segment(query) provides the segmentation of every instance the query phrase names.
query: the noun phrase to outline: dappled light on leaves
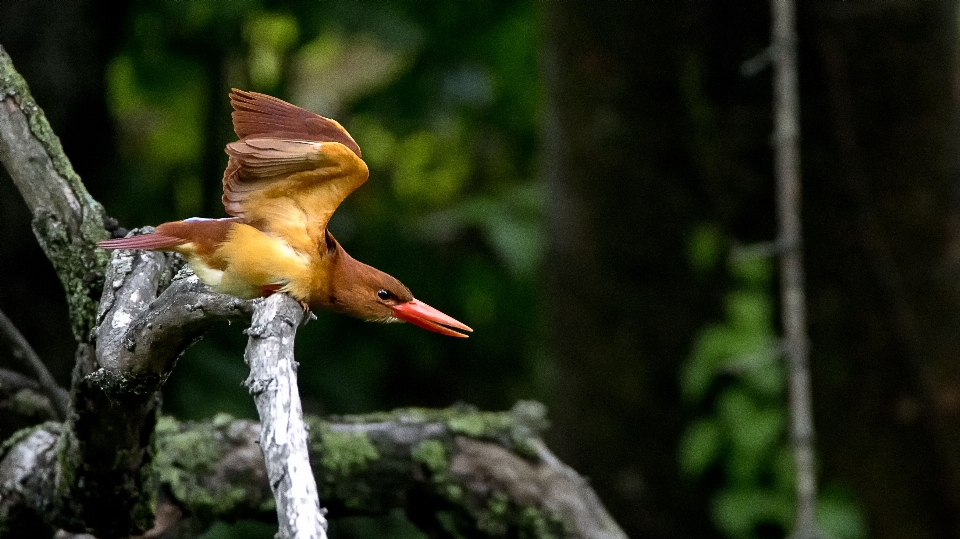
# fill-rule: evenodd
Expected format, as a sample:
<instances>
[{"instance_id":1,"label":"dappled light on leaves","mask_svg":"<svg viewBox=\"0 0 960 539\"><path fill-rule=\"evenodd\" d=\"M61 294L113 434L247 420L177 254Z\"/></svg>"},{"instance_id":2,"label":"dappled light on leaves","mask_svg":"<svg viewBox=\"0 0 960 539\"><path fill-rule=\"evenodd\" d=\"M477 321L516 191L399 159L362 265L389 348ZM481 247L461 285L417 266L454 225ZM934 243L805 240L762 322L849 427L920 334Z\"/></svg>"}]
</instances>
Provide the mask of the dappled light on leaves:
<instances>
[{"instance_id":1,"label":"dappled light on leaves","mask_svg":"<svg viewBox=\"0 0 960 539\"><path fill-rule=\"evenodd\" d=\"M399 140L394 154L395 166L392 185L397 197L408 202L424 203L435 206L448 203L466 182L470 169L468 159L459 145L460 141L456 135L445 137L430 131L422 131Z\"/></svg>"},{"instance_id":2,"label":"dappled light on leaves","mask_svg":"<svg viewBox=\"0 0 960 539\"><path fill-rule=\"evenodd\" d=\"M310 110L324 111L326 115L339 115L346 106L355 100L385 87L403 73L408 67L419 47L419 40L416 34L406 39L401 46L391 46L369 33L347 36L337 30L321 34L311 42L305 44L292 58L289 84L293 98Z\"/></svg>"},{"instance_id":3,"label":"dappled light on leaves","mask_svg":"<svg viewBox=\"0 0 960 539\"><path fill-rule=\"evenodd\" d=\"M280 82L286 52L297 42L299 31L297 20L290 14L258 13L248 18L244 25L244 35L249 46L248 71L252 88L261 91L271 92Z\"/></svg>"}]
</instances>

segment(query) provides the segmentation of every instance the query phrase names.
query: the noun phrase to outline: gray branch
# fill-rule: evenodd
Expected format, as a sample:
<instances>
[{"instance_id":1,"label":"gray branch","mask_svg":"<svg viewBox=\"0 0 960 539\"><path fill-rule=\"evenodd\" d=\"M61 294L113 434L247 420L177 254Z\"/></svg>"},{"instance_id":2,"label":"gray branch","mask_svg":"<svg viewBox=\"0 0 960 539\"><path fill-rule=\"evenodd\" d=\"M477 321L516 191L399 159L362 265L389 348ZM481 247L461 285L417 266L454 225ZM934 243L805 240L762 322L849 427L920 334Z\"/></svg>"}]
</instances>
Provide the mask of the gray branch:
<instances>
[{"instance_id":1,"label":"gray branch","mask_svg":"<svg viewBox=\"0 0 960 539\"><path fill-rule=\"evenodd\" d=\"M183 270L171 282L171 274L182 264L177 256L154 252L115 250L106 276L107 282L101 301L97 322L97 358L100 366L107 370L121 372L125 377L164 376L172 370L175 361L186 347L217 321L248 320L253 312L252 304L235 297L214 292L189 271Z\"/></svg>"},{"instance_id":2,"label":"gray branch","mask_svg":"<svg viewBox=\"0 0 960 539\"><path fill-rule=\"evenodd\" d=\"M33 372L37 380L49 399L57 414L57 419L62 420L66 418L68 405L68 398L64 394L43 362L14 324L4 313L0 310L0 341L6 342L14 357L21 359Z\"/></svg>"},{"instance_id":3,"label":"gray branch","mask_svg":"<svg viewBox=\"0 0 960 539\"><path fill-rule=\"evenodd\" d=\"M103 227L105 215L102 206L90 196L64 154L58 138L53 133L42 111L33 100L26 83L16 71L8 54L0 45L0 159L23 197L33 216L33 230L41 246L53 264L66 292L74 335L77 341L85 343L93 326L97 305L93 298L100 292L107 255L95 246L96 241L107 238L107 234Z\"/></svg>"},{"instance_id":4,"label":"gray branch","mask_svg":"<svg viewBox=\"0 0 960 539\"><path fill-rule=\"evenodd\" d=\"M33 378L8 369L0 368L0 440L5 440L21 429L26 428L48 421L60 420L57 410L50 398L47 391ZM57 388L56 392L62 402L69 402L69 393L61 388Z\"/></svg>"},{"instance_id":5,"label":"gray branch","mask_svg":"<svg viewBox=\"0 0 960 539\"><path fill-rule=\"evenodd\" d=\"M774 68L774 144L778 215L778 244L797 247L783 252L780 261L781 295L784 341L789 373L789 400L791 415L791 435L796 471L797 510L794 536L798 538L820 537L816 522L817 489L812 408L804 283L801 216L800 123L797 59L797 41L794 0L771 0L773 64Z\"/></svg>"},{"instance_id":6,"label":"gray branch","mask_svg":"<svg viewBox=\"0 0 960 539\"><path fill-rule=\"evenodd\" d=\"M309 459L307 430L304 423L297 381L294 354L294 340L296 331L307 314L297 302L285 294L275 294L257 303L251 326L246 332L250 337L244 358L252 370L245 384L254 398L261 421L260 445L263 452L271 488L275 495L280 539L326 539L326 521L320 508L318 494Z\"/></svg>"},{"instance_id":7,"label":"gray branch","mask_svg":"<svg viewBox=\"0 0 960 539\"><path fill-rule=\"evenodd\" d=\"M49 521L70 530L92 532L105 539L139 533L153 524L152 499L156 492L152 470L152 438L159 406L159 392L181 352L217 321L248 318L252 310L250 304L233 297L212 292L191 273L183 272L170 282L179 261L176 256L140 251L121 251L114 254L108 268L95 337L96 347L83 347L74 373L73 410L60 441L56 493L58 504Z\"/></svg>"}]
</instances>

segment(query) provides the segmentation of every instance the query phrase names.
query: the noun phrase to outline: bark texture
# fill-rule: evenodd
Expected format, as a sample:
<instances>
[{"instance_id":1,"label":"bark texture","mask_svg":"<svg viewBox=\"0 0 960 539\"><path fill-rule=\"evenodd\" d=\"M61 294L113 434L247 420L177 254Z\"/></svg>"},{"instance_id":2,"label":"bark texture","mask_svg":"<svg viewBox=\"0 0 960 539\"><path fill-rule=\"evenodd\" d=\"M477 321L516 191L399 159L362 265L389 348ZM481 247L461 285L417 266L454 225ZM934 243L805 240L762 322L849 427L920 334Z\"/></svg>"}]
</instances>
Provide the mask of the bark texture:
<instances>
[{"instance_id":1,"label":"bark texture","mask_svg":"<svg viewBox=\"0 0 960 539\"><path fill-rule=\"evenodd\" d=\"M506 413L479 412L463 407L444 410L409 409L325 421L308 415L310 455L321 497L333 516L383 515L400 508L424 531L478 537L578 537L594 539L621 539L626 537L600 503L586 481L554 457L539 438L545 423L543 406L524 401ZM190 536L202 533L215 519L258 518L267 520L275 515L274 499L265 461L258 442L263 436L259 423L220 415L207 422L180 422L165 416L156 424L154 469L162 496L159 505L180 507L180 517L170 520L167 532ZM0 531L12 536L49 528L30 511L17 512L31 505L24 498L48 499L54 486L43 470L55 468L58 438L62 436L60 424L48 423L22 433L0 456L0 479L5 490L0 509Z\"/></svg>"},{"instance_id":2,"label":"bark texture","mask_svg":"<svg viewBox=\"0 0 960 539\"><path fill-rule=\"evenodd\" d=\"M585 482L551 456L538 437L545 422L543 407L525 404L508 414L479 413L472 410L407 410L328 423L310 418L311 430L303 427L295 380L293 337L304 313L294 301L280 294L255 304L213 292L182 266L179 256L137 251L119 251L109 257L94 244L105 236L102 208L88 196L6 54L0 48L0 157L34 215L34 230L66 287L78 346L67 421L44 423L15 432L0 447L0 536L21 537L56 537L131 537L190 536L203 532L214 519L272 515L276 506L283 537L323 537L324 520L316 500L316 490L340 513L380 514L403 507L413 521L428 531L482 537L624 537ZM160 390L184 350L212 324L225 320L245 320L255 313L247 355L252 370L247 385L256 398L264 426L221 416L206 424L186 424L159 418ZM0 396L34 395L38 388L3 370L0 377L20 388L3 388ZM23 409L40 418L53 413L49 397ZM91 293L104 284L100 301ZM315 484L311 464L318 470Z\"/></svg>"},{"instance_id":3,"label":"bark texture","mask_svg":"<svg viewBox=\"0 0 960 539\"><path fill-rule=\"evenodd\" d=\"M66 292L74 335L78 342L86 342L94 324L98 295L103 283L103 272L107 258L106 252L96 248L95 242L108 237L104 227L105 214L102 206L91 197L70 164L42 111L33 100L26 83L16 71L8 54L0 45L0 158L30 209L33 217L33 230L41 246L57 271Z\"/></svg>"},{"instance_id":4,"label":"bark texture","mask_svg":"<svg viewBox=\"0 0 960 539\"><path fill-rule=\"evenodd\" d=\"M326 539L326 521L319 504L316 483L311 469L308 448L308 438L297 384L296 365L293 355L293 346L296 330L307 315L296 301L286 295L275 294L258 304L250 327L246 332L250 338L244 358L252 370L245 384L254 398L261 421L260 445L264 455L270 485L276 500L280 537L286 539Z\"/></svg>"}]
</instances>

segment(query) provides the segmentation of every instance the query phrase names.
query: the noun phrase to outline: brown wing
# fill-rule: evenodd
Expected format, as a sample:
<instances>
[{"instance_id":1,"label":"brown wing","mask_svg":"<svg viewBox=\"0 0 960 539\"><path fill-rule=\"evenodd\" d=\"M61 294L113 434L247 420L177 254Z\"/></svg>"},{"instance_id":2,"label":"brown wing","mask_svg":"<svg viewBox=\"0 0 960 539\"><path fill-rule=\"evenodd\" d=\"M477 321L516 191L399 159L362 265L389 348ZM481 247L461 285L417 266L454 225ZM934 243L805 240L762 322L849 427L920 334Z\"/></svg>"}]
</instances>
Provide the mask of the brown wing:
<instances>
[{"instance_id":1,"label":"brown wing","mask_svg":"<svg viewBox=\"0 0 960 539\"><path fill-rule=\"evenodd\" d=\"M232 94L234 128L241 140L228 144L226 150L230 158L223 180L223 203L226 211L259 229L283 237L293 248L306 252L315 251L323 238L328 221L341 202L368 178L368 170L353 139L338 123L266 95L234 90Z\"/></svg>"},{"instance_id":2,"label":"brown wing","mask_svg":"<svg viewBox=\"0 0 960 539\"><path fill-rule=\"evenodd\" d=\"M274 97L258 93L232 89L230 99L234 111L232 115L234 129L239 139L253 136L297 139L321 142L339 142L355 153L358 157L362 157L359 146L344 128L334 120L323 117Z\"/></svg>"}]
</instances>

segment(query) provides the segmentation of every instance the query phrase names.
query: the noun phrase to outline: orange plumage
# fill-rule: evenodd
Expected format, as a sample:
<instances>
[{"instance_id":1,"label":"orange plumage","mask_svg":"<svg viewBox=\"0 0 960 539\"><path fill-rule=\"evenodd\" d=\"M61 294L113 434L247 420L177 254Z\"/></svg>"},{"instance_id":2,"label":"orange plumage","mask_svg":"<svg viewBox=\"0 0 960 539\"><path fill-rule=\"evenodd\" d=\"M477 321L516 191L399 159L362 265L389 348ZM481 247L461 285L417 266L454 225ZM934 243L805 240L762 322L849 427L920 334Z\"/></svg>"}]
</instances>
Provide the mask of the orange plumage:
<instances>
[{"instance_id":1,"label":"orange plumage","mask_svg":"<svg viewBox=\"0 0 960 539\"><path fill-rule=\"evenodd\" d=\"M445 335L467 337L453 328L471 332L471 328L415 299L409 289L392 276L351 258L327 229L328 221L340 203L369 177L358 145L339 123L267 95L233 89L230 95L234 129L240 140L227 144L229 159L223 178L223 204L230 217L222 219L193 218L159 225L154 233L103 241L98 244L105 249L139 249L175 251L184 256L202 281L219 291L247 299L282 291L312 308L328 309L371 321L405 321Z\"/></svg>"}]
</instances>

